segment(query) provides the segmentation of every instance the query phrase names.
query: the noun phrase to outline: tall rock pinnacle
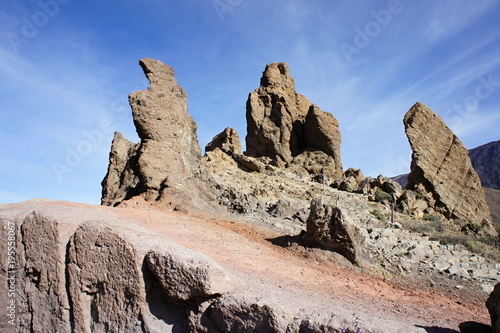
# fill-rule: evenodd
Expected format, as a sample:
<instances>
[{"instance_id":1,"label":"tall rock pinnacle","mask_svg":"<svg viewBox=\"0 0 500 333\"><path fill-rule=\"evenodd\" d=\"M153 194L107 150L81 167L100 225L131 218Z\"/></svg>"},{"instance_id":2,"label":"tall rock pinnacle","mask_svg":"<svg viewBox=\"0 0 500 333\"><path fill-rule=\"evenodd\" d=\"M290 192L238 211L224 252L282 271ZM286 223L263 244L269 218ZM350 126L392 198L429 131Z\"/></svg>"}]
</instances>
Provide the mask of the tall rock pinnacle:
<instances>
[{"instance_id":1,"label":"tall rock pinnacle","mask_svg":"<svg viewBox=\"0 0 500 333\"><path fill-rule=\"evenodd\" d=\"M404 118L405 131L409 141L412 151L411 171L408 177L408 189L414 190L425 195L430 204L439 212L449 218L458 218L481 226L484 233L496 236L496 232L491 222L490 212L485 199L485 195L478 175L474 169L468 155L468 151L459 139L447 126L441 118L423 103L417 102L407 113Z\"/></svg>"},{"instance_id":2,"label":"tall rock pinnacle","mask_svg":"<svg viewBox=\"0 0 500 333\"><path fill-rule=\"evenodd\" d=\"M340 156L340 145L341 139L338 122L331 114L321 110L304 96L297 93L287 63L268 63L261 79L260 87L248 95L246 116L247 120L246 155L257 157L265 156L271 158L275 164L281 167L290 167L304 169L310 173L323 172L329 176L339 176L342 172L342 166ZM311 163L312 158L316 163Z\"/></svg>"},{"instance_id":3,"label":"tall rock pinnacle","mask_svg":"<svg viewBox=\"0 0 500 333\"><path fill-rule=\"evenodd\" d=\"M187 104L187 95L184 89L178 85L172 68L157 60L146 58L139 61L141 66L150 83L149 89L134 92L129 95L129 100L137 132L141 140L138 145L134 146L130 143L125 143L121 135L115 137L113 144L108 173L103 181L103 204L115 205L125 198L140 195L148 201L157 200L169 192L175 195L190 187L190 181L193 175L200 165L201 151L196 136L197 125L188 113ZM127 175L132 174L138 178L127 184L119 184L118 188L113 188L113 183ZM134 156L133 164L119 156ZM125 163L130 165L115 165ZM109 197L112 192L114 197Z\"/></svg>"}]
</instances>

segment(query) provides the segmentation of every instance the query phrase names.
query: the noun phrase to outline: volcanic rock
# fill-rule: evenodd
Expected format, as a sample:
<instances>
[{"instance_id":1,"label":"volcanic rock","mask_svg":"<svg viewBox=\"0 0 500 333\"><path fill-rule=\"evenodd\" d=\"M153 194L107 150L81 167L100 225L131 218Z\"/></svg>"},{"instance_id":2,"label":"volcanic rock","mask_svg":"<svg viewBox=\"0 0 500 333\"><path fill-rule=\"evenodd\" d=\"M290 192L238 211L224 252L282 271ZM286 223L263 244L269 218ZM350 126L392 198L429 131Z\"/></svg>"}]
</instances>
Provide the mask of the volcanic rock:
<instances>
[{"instance_id":1,"label":"volcanic rock","mask_svg":"<svg viewBox=\"0 0 500 333\"><path fill-rule=\"evenodd\" d=\"M58 331L62 332L70 330L70 320L69 305L64 282L64 257L60 256L65 244L60 240L59 223L34 212L24 218L21 228L21 237L24 250L23 259L25 275L21 284L25 289L20 294L25 296L31 317L27 320L31 327L36 327L40 331Z\"/></svg>"},{"instance_id":2,"label":"volcanic rock","mask_svg":"<svg viewBox=\"0 0 500 333\"><path fill-rule=\"evenodd\" d=\"M360 229L354 223L349 216L339 208L331 205L327 203L323 203L321 199L313 199L311 202L310 215L306 222L307 232L307 239L317 243L326 249L342 254L344 256L353 263L359 266L363 267L367 266L369 259L368 255L365 250L365 244L364 237Z\"/></svg>"},{"instance_id":3,"label":"volcanic rock","mask_svg":"<svg viewBox=\"0 0 500 333\"><path fill-rule=\"evenodd\" d=\"M137 132L141 140L138 145L134 145L117 134L113 142L108 173L103 182L103 192L102 203L108 205L117 205L121 200L125 200L137 195L141 196L147 201L152 202L156 201L163 202L168 206L176 206L182 195L186 201L197 196L191 189L198 186L192 178L200 167L201 152L196 136L197 125L188 113L187 104L187 95L183 88L177 84L173 69L157 60L144 58L139 63L151 84L148 89L134 92L129 95L129 100Z\"/></svg>"},{"instance_id":4,"label":"volcanic rock","mask_svg":"<svg viewBox=\"0 0 500 333\"><path fill-rule=\"evenodd\" d=\"M472 166L467 149L453 132L449 129L441 118L424 104L418 102L408 111L404 118L405 131L412 149L411 171L408 177L407 189L413 190L424 195L434 209L448 218L455 218L462 219L481 226L483 233L493 235L497 234L492 224L489 209L486 203L484 192L478 175Z\"/></svg>"},{"instance_id":5,"label":"volcanic rock","mask_svg":"<svg viewBox=\"0 0 500 333\"><path fill-rule=\"evenodd\" d=\"M115 206L121 202L141 192L138 174L137 159L137 155L139 144L135 144L124 138L120 132L116 132L112 144L109 160L108 171L106 176L101 183L102 187L102 192L101 205Z\"/></svg>"},{"instance_id":6,"label":"volcanic rock","mask_svg":"<svg viewBox=\"0 0 500 333\"><path fill-rule=\"evenodd\" d=\"M231 282L227 277L225 272L219 265L208 258L203 258L199 253L196 257L189 253L176 252L164 253L156 251L149 252L145 259L150 270L155 276L168 296L179 301L186 301L196 299L206 299L223 294L231 290Z\"/></svg>"},{"instance_id":7,"label":"volcanic rock","mask_svg":"<svg viewBox=\"0 0 500 333\"><path fill-rule=\"evenodd\" d=\"M134 332L142 332L140 319L141 307L141 301L145 301L141 292L141 275L136 263L136 255L133 246L111 229L94 223L83 224L70 239L68 254L68 264L69 294L73 308L74 330L80 332L106 331L111 327L121 331Z\"/></svg>"},{"instance_id":8,"label":"volcanic rock","mask_svg":"<svg viewBox=\"0 0 500 333\"><path fill-rule=\"evenodd\" d=\"M341 137L338 127L338 121L330 114L322 111L305 97L295 92L295 84L286 63L272 63L267 65L261 80L261 86L248 96L246 116L247 120L246 155L254 157L268 156L276 166L287 168L294 164L306 170L311 174L316 174L322 170L326 175L334 177L341 173L340 144ZM315 165L312 169L305 161L312 157L321 162L320 171L315 163L309 163ZM299 156L304 153L307 156Z\"/></svg>"},{"instance_id":9,"label":"volcanic rock","mask_svg":"<svg viewBox=\"0 0 500 333\"><path fill-rule=\"evenodd\" d=\"M486 302L486 306L489 312L491 319L491 325L493 333L500 333L500 283L497 283L493 291L490 295Z\"/></svg>"},{"instance_id":10,"label":"volcanic rock","mask_svg":"<svg viewBox=\"0 0 500 333\"><path fill-rule=\"evenodd\" d=\"M205 152L209 152L214 150L215 148L219 148L224 152L229 155L236 155L234 154L241 155L242 153L242 149L239 136L237 132L233 128L227 127L224 131L216 135L209 144L207 144L205 148Z\"/></svg>"}]
</instances>

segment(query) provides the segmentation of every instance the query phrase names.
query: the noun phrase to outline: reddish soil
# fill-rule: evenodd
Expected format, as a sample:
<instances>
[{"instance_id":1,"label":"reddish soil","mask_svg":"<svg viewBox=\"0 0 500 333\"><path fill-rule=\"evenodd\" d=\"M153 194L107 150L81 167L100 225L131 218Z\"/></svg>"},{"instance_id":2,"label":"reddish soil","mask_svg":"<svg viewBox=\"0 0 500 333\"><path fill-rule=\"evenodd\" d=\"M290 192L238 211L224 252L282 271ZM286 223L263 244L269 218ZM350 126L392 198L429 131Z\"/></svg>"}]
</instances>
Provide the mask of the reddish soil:
<instances>
[{"instance_id":1,"label":"reddish soil","mask_svg":"<svg viewBox=\"0 0 500 333\"><path fill-rule=\"evenodd\" d=\"M283 235L278 231L227 218L218 218L208 214L195 217L175 212L156 211L151 209L114 208L68 203L64 205L97 209L148 229L190 249L204 253L222 265L237 283L243 284L249 281L262 288L285 295L296 295L299 299L303 297L304 304L315 300L318 311L324 311L323 306L335 306L342 315L349 316L355 313L360 315L361 320L380 321L395 322L412 327L408 332L418 331L425 332L458 332L460 323L472 321L489 325L489 317L483 299L484 295L469 299L466 293L460 297L460 290L456 290L454 295L449 297L440 290L433 292L422 291L423 287L393 283L361 271L355 267L351 267L342 260L324 260L313 251L299 250L295 247L284 248L273 244L269 240ZM289 302L291 306L299 301L276 296L281 302Z\"/></svg>"}]
</instances>

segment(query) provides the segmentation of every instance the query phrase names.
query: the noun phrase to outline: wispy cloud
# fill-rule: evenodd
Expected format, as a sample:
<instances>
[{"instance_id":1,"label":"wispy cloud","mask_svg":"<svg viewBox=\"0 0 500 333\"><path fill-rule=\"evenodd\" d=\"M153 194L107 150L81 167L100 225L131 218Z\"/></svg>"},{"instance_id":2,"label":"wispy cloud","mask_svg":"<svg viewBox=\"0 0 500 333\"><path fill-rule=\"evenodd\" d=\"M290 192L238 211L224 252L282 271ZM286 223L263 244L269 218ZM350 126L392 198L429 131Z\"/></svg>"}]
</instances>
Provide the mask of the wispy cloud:
<instances>
[{"instance_id":1,"label":"wispy cloud","mask_svg":"<svg viewBox=\"0 0 500 333\"><path fill-rule=\"evenodd\" d=\"M462 32L483 14L496 5L496 1L492 0L483 0L471 2L467 1L453 1L448 0L435 2L430 8L427 27L425 34L431 43L439 40Z\"/></svg>"}]
</instances>

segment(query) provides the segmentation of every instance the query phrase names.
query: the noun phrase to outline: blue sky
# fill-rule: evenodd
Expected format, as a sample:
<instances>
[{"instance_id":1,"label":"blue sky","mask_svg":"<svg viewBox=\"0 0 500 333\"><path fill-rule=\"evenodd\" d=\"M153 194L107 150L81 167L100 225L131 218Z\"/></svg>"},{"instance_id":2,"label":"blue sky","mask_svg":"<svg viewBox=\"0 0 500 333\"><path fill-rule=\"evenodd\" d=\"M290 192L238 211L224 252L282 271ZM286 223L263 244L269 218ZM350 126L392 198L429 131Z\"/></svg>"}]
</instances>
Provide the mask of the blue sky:
<instances>
[{"instance_id":1,"label":"blue sky","mask_svg":"<svg viewBox=\"0 0 500 333\"><path fill-rule=\"evenodd\" d=\"M174 67L178 81L188 92L189 112L198 124L198 139L202 147L227 126L235 127L243 141L246 134L245 105L248 94L258 87L261 74L268 62L287 61L299 92L323 109L330 112L339 120L342 137L341 150L344 168L352 167L361 168L365 175L397 175L408 171L411 153L402 122L404 114L417 101L424 102L442 117L469 149L500 138L500 1L432 0L348 1L304 0L186 0L182 1L138 0L2 0L0 7L0 131L2 162L0 168L0 204L40 197L99 204L101 190L100 183L106 172L112 135L116 129L131 141L138 141L126 97L131 92L148 86L137 60L146 57L156 58Z\"/></svg>"}]
</instances>

